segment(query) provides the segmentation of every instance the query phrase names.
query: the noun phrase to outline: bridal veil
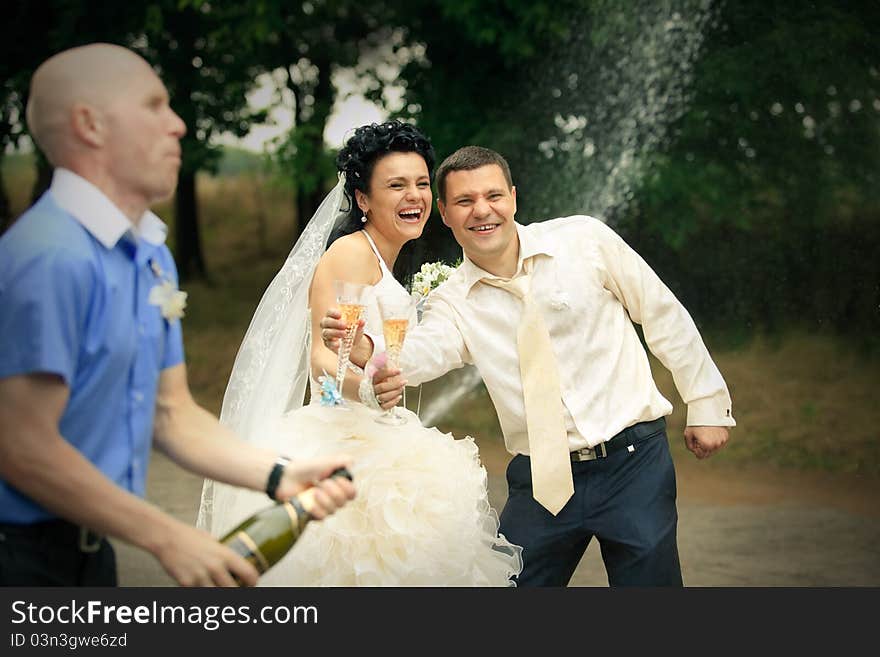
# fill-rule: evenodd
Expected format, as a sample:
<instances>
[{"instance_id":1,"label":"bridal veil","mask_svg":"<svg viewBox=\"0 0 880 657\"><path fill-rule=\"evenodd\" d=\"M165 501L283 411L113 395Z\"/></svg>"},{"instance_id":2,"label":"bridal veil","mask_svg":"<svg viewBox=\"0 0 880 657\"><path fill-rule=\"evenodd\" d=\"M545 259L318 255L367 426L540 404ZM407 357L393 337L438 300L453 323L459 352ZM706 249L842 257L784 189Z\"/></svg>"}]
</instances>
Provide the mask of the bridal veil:
<instances>
[{"instance_id":1,"label":"bridal veil","mask_svg":"<svg viewBox=\"0 0 880 657\"><path fill-rule=\"evenodd\" d=\"M263 429L283 414L301 406L310 374L310 337L309 292L314 271L333 230L348 214L349 204L344 192L344 179L341 175L339 182L325 198L305 228L277 274L266 290L255 312L238 352L224 396L220 418L221 422L246 442L257 445L270 444L270 438ZM232 522L238 520L235 501L240 491L236 487L205 480L196 525L216 535L229 528Z\"/></svg>"}]
</instances>

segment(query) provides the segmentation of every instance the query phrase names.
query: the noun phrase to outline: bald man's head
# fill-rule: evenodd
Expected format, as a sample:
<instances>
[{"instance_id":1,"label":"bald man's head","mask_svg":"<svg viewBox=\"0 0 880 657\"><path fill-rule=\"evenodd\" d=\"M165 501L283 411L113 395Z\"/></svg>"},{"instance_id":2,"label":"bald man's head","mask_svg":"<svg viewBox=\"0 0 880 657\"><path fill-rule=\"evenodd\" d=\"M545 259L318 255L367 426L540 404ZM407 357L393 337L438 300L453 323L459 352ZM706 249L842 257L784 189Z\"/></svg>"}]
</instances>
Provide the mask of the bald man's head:
<instances>
[{"instance_id":1,"label":"bald man's head","mask_svg":"<svg viewBox=\"0 0 880 657\"><path fill-rule=\"evenodd\" d=\"M46 61L33 76L27 112L27 121L35 140L54 166L68 169L93 184L131 219L137 220L149 205L173 195L182 159L180 141L187 127L171 107L168 90L145 60L127 49L107 44L93 44L62 52Z\"/></svg>"},{"instance_id":2,"label":"bald man's head","mask_svg":"<svg viewBox=\"0 0 880 657\"><path fill-rule=\"evenodd\" d=\"M53 165L60 166L78 146L77 137L71 121L76 106L87 106L96 110L109 104L125 92L126 82L142 72L152 70L144 59L126 48L110 44L97 43L70 49L57 54L42 64L32 77L26 115L27 122L31 135Z\"/></svg>"}]
</instances>

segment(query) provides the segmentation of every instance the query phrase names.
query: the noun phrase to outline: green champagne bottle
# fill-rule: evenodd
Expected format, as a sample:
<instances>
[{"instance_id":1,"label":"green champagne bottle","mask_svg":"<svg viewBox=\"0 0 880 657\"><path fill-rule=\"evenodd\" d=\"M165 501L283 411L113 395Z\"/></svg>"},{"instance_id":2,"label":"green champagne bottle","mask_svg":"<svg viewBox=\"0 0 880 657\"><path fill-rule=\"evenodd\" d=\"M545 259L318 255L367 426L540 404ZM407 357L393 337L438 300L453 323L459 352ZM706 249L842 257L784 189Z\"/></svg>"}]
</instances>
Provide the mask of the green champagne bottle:
<instances>
[{"instance_id":1,"label":"green champagne bottle","mask_svg":"<svg viewBox=\"0 0 880 657\"><path fill-rule=\"evenodd\" d=\"M294 545L313 516L309 513L314 507L314 489L311 488L286 501L274 504L253 514L219 540L250 562L261 575L279 561ZM332 472L331 477L342 476L352 480L351 474L343 467Z\"/></svg>"}]
</instances>

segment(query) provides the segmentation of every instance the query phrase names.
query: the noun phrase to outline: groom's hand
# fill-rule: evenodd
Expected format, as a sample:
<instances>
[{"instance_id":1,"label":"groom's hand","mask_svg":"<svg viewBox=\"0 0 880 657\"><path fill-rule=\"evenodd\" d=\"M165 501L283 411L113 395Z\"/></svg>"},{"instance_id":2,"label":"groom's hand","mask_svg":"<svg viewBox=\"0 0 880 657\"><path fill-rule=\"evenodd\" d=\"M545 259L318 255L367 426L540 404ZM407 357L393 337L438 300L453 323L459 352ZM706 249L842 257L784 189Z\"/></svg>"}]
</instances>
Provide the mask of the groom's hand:
<instances>
[{"instance_id":1,"label":"groom's hand","mask_svg":"<svg viewBox=\"0 0 880 657\"><path fill-rule=\"evenodd\" d=\"M389 367L384 367L376 372L373 377L373 388L377 399L382 408L386 410L395 406L401 399L406 382L399 368Z\"/></svg>"},{"instance_id":2,"label":"groom's hand","mask_svg":"<svg viewBox=\"0 0 880 657\"><path fill-rule=\"evenodd\" d=\"M726 443L730 434L726 427L718 426L689 426L685 428L684 435L686 446L698 459L702 459L707 458L723 447Z\"/></svg>"}]
</instances>

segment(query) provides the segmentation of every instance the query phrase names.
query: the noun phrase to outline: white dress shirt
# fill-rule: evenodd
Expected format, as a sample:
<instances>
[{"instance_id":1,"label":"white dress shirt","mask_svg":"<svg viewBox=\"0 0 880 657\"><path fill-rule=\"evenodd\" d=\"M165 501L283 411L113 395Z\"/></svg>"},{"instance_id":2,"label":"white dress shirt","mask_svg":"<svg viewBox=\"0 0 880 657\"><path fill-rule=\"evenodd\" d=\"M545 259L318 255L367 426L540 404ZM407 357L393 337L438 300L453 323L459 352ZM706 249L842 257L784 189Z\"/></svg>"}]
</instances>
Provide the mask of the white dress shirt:
<instances>
[{"instance_id":1,"label":"white dress shirt","mask_svg":"<svg viewBox=\"0 0 880 657\"><path fill-rule=\"evenodd\" d=\"M676 387L688 407L688 425L734 426L729 393L723 378L711 358L690 315L645 261L603 222L588 216L575 216L525 225L516 224L520 245L516 277L522 273L523 260L535 257L532 289L542 309L558 364L570 451L595 446L637 422L654 420L671 413L672 405L659 393L651 373L648 358L632 322L642 325L648 348L673 374ZM516 339L523 303L511 293L479 281L492 276L466 258L452 276L430 294L421 324L407 335L400 361L408 385L417 385L469 363L477 366L496 408L509 453L529 454Z\"/></svg>"},{"instance_id":2,"label":"white dress shirt","mask_svg":"<svg viewBox=\"0 0 880 657\"><path fill-rule=\"evenodd\" d=\"M130 231L133 236L155 245L164 244L167 234L167 226L161 219L149 210L145 211L136 224L131 222L128 218L106 195L90 182L70 170L58 167L54 171L50 191L58 206L72 215L97 239L108 249L112 249L123 235Z\"/></svg>"}]
</instances>

